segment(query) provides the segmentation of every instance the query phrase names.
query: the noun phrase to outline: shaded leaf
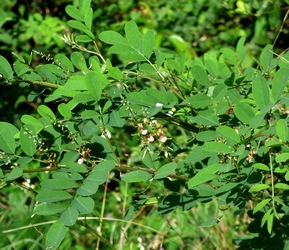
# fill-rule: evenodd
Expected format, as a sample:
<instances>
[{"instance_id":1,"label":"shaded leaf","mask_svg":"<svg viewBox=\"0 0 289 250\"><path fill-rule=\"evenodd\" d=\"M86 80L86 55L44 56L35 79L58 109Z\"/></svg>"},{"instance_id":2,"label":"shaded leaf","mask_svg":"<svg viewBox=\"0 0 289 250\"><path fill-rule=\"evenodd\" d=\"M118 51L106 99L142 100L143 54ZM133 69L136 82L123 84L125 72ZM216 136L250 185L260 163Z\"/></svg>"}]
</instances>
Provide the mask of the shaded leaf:
<instances>
[{"instance_id":1,"label":"shaded leaf","mask_svg":"<svg viewBox=\"0 0 289 250\"><path fill-rule=\"evenodd\" d=\"M194 78L200 85L205 86L209 86L210 83L207 72L204 69L204 68L198 65L194 65L196 66L193 66L191 70L192 72L192 74Z\"/></svg>"},{"instance_id":2,"label":"shaded leaf","mask_svg":"<svg viewBox=\"0 0 289 250\"><path fill-rule=\"evenodd\" d=\"M261 109L270 103L270 93L268 84L266 80L262 77L257 77L257 78L253 80L252 87L253 96L256 103L259 108Z\"/></svg>"},{"instance_id":3,"label":"shaded leaf","mask_svg":"<svg viewBox=\"0 0 289 250\"><path fill-rule=\"evenodd\" d=\"M66 208L67 207L62 204L56 203L43 203L36 205L33 211L34 214L41 215L53 215L61 212L65 210Z\"/></svg>"},{"instance_id":4,"label":"shaded leaf","mask_svg":"<svg viewBox=\"0 0 289 250\"><path fill-rule=\"evenodd\" d=\"M277 102L281 96L281 95L283 92L287 83L287 82L289 75L289 70L286 68L281 68L274 74L274 78L272 84L272 96L275 102Z\"/></svg>"},{"instance_id":5,"label":"shaded leaf","mask_svg":"<svg viewBox=\"0 0 289 250\"><path fill-rule=\"evenodd\" d=\"M41 190L36 196L36 200L39 202L48 202L46 203L71 199L73 198L72 195L65 191L61 190Z\"/></svg>"},{"instance_id":6,"label":"shaded leaf","mask_svg":"<svg viewBox=\"0 0 289 250\"><path fill-rule=\"evenodd\" d=\"M79 186L75 181L60 179L46 179L48 180L43 180L41 183L42 188L49 189L64 189L77 188Z\"/></svg>"},{"instance_id":7,"label":"shaded leaf","mask_svg":"<svg viewBox=\"0 0 289 250\"><path fill-rule=\"evenodd\" d=\"M72 206L74 206L78 210L80 214L86 214L90 213L93 209L95 204L94 200L90 197L85 197L79 196L72 200Z\"/></svg>"},{"instance_id":8,"label":"shaded leaf","mask_svg":"<svg viewBox=\"0 0 289 250\"><path fill-rule=\"evenodd\" d=\"M56 250L63 240L68 230L68 228L60 221L62 220L58 220L50 227L46 235L46 249L52 250Z\"/></svg>"},{"instance_id":9,"label":"shaded leaf","mask_svg":"<svg viewBox=\"0 0 289 250\"><path fill-rule=\"evenodd\" d=\"M0 122L0 149L7 153L12 154L14 154L15 153L16 145L14 137L19 131L18 130L15 126L9 123L5 122Z\"/></svg>"},{"instance_id":10,"label":"shaded leaf","mask_svg":"<svg viewBox=\"0 0 289 250\"><path fill-rule=\"evenodd\" d=\"M77 209L77 208L73 207L75 206L71 206L64 211L62 213L60 217L61 222L66 226L73 226L77 220L78 218L79 213Z\"/></svg>"},{"instance_id":11,"label":"shaded leaf","mask_svg":"<svg viewBox=\"0 0 289 250\"><path fill-rule=\"evenodd\" d=\"M203 146L203 151L209 152L212 153L231 153L233 152L232 148L231 148L228 146L222 143L216 142L205 142L205 144Z\"/></svg>"},{"instance_id":12,"label":"shaded leaf","mask_svg":"<svg viewBox=\"0 0 289 250\"><path fill-rule=\"evenodd\" d=\"M231 127L225 126L219 126L216 130L217 133L221 136L226 139L234 142L235 143L239 143L240 141L240 137L238 133L233 129Z\"/></svg>"},{"instance_id":13,"label":"shaded leaf","mask_svg":"<svg viewBox=\"0 0 289 250\"><path fill-rule=\"evenodd\" d=\"M240 121L244 123L249 124L252 117L254 117L254 113L250 106L247 103L241 102L237 104L236 104L234 108L234 112L236 116Z\"/></svg>"},{"instance_id":14,"label":"shaded leaf","mask_svg":"<svg viewBox=\"0 0 289 250\"><path fill-rule=\"evenodd\" d=\"M126 174L122 177L122 180L129 183L140 182L145 182L147 181L153 177L152 174L149 173L144 171L133 171Z\"/></svg>"}]
</instances>

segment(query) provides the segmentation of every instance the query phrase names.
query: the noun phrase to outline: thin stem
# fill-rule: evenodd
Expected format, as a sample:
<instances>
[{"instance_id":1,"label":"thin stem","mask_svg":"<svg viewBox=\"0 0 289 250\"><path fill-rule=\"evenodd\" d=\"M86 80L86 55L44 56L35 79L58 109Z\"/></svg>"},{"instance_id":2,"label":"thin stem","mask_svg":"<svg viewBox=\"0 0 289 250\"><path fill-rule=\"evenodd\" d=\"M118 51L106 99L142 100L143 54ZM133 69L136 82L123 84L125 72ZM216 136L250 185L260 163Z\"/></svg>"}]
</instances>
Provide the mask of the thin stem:
<instances>
[{"instance_id":1,"label":"thin stem","mask_svg":"<svg viewBox=\"0 0 289 250\"><path fill-rule=\"evenodd\" d=\"M100 234L101 236L102 228L103 220L105 208L106 200L107 191L108 187L108 177L106 182L103 195L103 199L102 203L101 212L99 219L99 227L98 234ZM98 237L96 246L96 250L98 250L99 249L100 241L101 240L100 237ZM109 177L109 172L108 175Z\"/></svg>"},{"instance_id":2,"label":"thin stem","mask_svg":"<svg viewBox=\"0 0 289 250\"><path fill-rule=\"evenodd\" d=\"M274 173L273 169L272 156L269 148L269 159L270 163L271 179L271 186L272 192L271 191L272 200L272 204L274 208L275 206L274 191Z\"/></svg>"},{"instance_id":3,"label":"thin stem","mask_svg":"<svg viewBox=\"0 0 289 250\"><path fill-rule=\"evenodd\" d=\"M275 39L272 46L274 47L280 35L283 30L283 27L285 23L289 13L289 9L288 9L285 15L281 26Z\"/></svg>"}]
</instances>

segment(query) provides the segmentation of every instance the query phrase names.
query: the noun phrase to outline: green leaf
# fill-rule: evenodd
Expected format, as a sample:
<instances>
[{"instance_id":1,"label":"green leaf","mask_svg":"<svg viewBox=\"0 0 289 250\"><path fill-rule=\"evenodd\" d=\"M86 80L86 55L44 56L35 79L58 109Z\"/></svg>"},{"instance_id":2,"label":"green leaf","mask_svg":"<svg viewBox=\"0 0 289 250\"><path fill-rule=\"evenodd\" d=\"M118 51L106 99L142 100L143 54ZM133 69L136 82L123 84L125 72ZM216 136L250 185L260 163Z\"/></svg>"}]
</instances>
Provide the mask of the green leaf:
<instances>
[{"instance_id":1,"label":"green leaf","mask_svg":"<svg viewBox=\"0 0 289 250\"><path fill-rule=\"evenodd\" d=\"M123 74L121 70L115 67L113 67L108 70L108 75L113 78L117 80L122 80L123 78Z\"/></svg>"},{"instance_id":2,"label":"green leaf","mask_svg":"<svg viewBox=\"0 0 289 250\"><path fill-rule=\"evenodd\" d=\"M271 234L273 226L274 218L274 213L270 214L270 215L267 221L267 229L269 234Z\"/></svg>"},{"instance_id":3,"label":"green leaf","mask_svg":"<svg viewBox=\"0 0 289 250\"><path fill-rule=\"evenodd\" d=\"M138 92L130 92L127 96L127 100L133 104L136 104L144 106L152 107L156 106L156 102L151 98L144 93Z\"/></svg>"},{"instance_id":4,"label":"green leaf","mask_svg":"<svg viewBox=\"0 0 289 250\"><path fill-rule=\"evenodd\" d=\"M206 95L202 94L198 94L196 95L190 96L190 97L186 99L184 103L190 103L193 108L205 108L212 104L212 101L210 97Z\"/></svg>"},{"instance_id":5,"label":"green leaf","mask_svg":"<svg viewBox=\"0 0 289 250\"><path fill-rule=\"evenodd\" d=\"M289 185L285 183L277 183L277 185L276 183L274 187L277 188L284 189L285 190L289 190Z\"/></svg>"},{"instance_id":6,"label":"green leaf","mask_svg":"<svg viewBox=\"0 0 289 250\"><path fill-rule=\"evenodd\" d=\"M210 166L209 166L201 170L193 177L189 180L188 184L188 188L190 189L194 187L207 182L214 179L217 175L215 173L219 170L220 164L215 164Z\"/></svg>"},{"instance_id":7,"label":"green leaf","mask_svg":"<svg viewBox=\"0 0 289 250\"><path fill-rule=\"evenodd\" d=\"M213 96L212 96L214 100L214 101L218 101L222 100L226 95L227 97L228 89L227 85L223 84L220 84L216 86L213 91Z\"/></svg>"},{"instance_id":8,"label":"green leaf","mask_svg":"<svg viewBox=\"0 0 289 250\"><path fill-rule=\"evenodd\" d=\"M215 140L216 136L217 138L217 133L214 131L201 131L203 132L199 132L196 136L196 139L199 141L210 141Z\"/></svg>"},{"instance_id":9,"label":"green leaf","mask_svg":"<svg viewBox=\"0 0 289 250\"><path fill-rule=\"evenodd\" d=\"M205 144L203 146L203 151L211 153L232 153L233 151L233 149L226 145L222 143L216 142L205 142Z\"/></svg>"},{"instance_id":10,"label":"green leaf","mask_svg":"<svg viewBox=\"0 0 289 250\"><path fill-rule=\"evenodd\" d=\"M115 110L114 109L110 115L110 119L109 124L113 127L118 127L120 128L124 126L126 121L126 120L122 118L120 118L119 114L120 113Z\"/></svg>"},{"instance_id":11,"label":"green leaf","mask_svg":"<svg viewBox=\"0 0 289 250\"><path fill-rule=\"evenodd\" d=\"M77 43L89 43L93 41L94 40L90 37L86 35L79 35L75 37L76 44Z\"/></svg>"},{"instance_id":12,"label":"green leaf","mask_svg":"<svg viewBox=\"0 0 289 250\"><path fill-rule=\"evenodd\" d=\"M137 25L134 21L130 21L125 24L125 30L126 38L135 49L139 50L140 44L140 35L139 30Z\"/></svg>"},{"instance_id":13,"label":"green leaf","mask_svg":"<svg viewBox=\"0 0 289 250\"><path fill-rule=\"evenodd\" d=\"M266 171L270 171L269 167L266 165L262 163L256 163L252 165L253 168L254 166L254 168Z\"/></svg>"},{"instance_id":14,"label":"green leaf","mask_svg":"<svg viewBox=\"0 0 289 250\"><path fill-rule=\"evenodd\" d=\"M87 173L88 171L86 167L84 165L73 162L66 162L65 165L61 166L61 170L67 172L74 172L83 173Z\"/></svg>"},{"instance_id":15,"label":"green leaf","mask_svg":"<svg viewBox=\"0 0 289 250\"><path fill-rule=\"evenodd\" d=\"M92 8L88 8L88 10L87 8L84 14L84 22L86 26L89 29L87 30L91 30L92 26L93 14L93 10Z\"/></svg>"},{"instance_id":16,"label":"green leaf","mask_svg":"<svg viewBox=\"0 0 289 250\"><path fill-rule=\"evenodd\" d=\"M83 183L77 191L77 194L81 196L90 196L96 193L99 187L99 183L100 184L98 181L92 180L91 179L92 176L88 177L90 178L85 179ZM108 176L106 173L106 177Z\"/></svg>"},{"instance_id":17,"label":"green leaf","mask_svg":"<svg viewBox=\"0 0 289 250\"><path fill-rule=\"evenodd\" d=\"M151 57L155 43L155 33L152 31L147 31L144 36L143 41L143 54L149 59Z\"/></svg>"},{"instance_id":18,"label":"green leaf","mask_svg":"<svg viewBox=\"0 0 289 250\"><path fill-rule=\"evenodd\" d=\"M71 5L67 5L69 6L66 6L65 10L68 15L73 18L79 21L84 21L84 16L82 12L78 9L75 7Z\"/></svg>"},{"instance_id":19,"label":"green leaf","mask_svg":"<svg viewBox=\"0 0 289 250\"><path fill-rule=\"evenodd\" d=\"M85 82L88 92L98 100L99 100L102 94L102 89L103 87L100 81L99 82L98 74L95 72L94 71L87 73L85 76Z\"/></svg>"},{"instance_id":20,"label":"green leaf","mask_svg":"<svg viewBox=\"0 0 289 250\"><path fill-rule=\"evenodd\" d=\"M63 69L70 72L74 72L74 67L72 63L69 59L68 57L63 54L59 54L55 55L54 59L55 63Z\"/></svg>"},{"instance_id":21,"label":"green leaf","mask_svg":"<svg viewBox=\"0 0 289 250\"><path fill-rule=\"evenodd\" d=\"M240 141L240 137L238 133L233 129L231 127L225 126L219 126L216 130L217 133L221 136L226 139L234 142L235 143L239 143Z\"/></svg>"},{"instance_id":22,"label":"green leaf","mask_svg":"<svg viewBox=\"0 0 289 250\"><path fill-rule=\"evenodd\" d=\"M37 149L37 138L35 129L32 125L28 124L27 124L23 126L20 131L20 142L21 148L27 156L32 156L36 153Z\"/></svg>"},{"instance_id":23,"label":"green leaf","mask_svg":"<svg viewBox=\"0 0 289 250\"><path fill-rule=\"evenodd\" d=\"M64 118L65 119L70 120L68 119L72 118L72 114L70 109L66 103L61 103L57 108L59 112Z\"/></svg>"},{"instance_id":24,"label":"green leaf","mask_svg":"<svg viewBox=\"0 0 289 250\"><path fill-rule=\"evenodd\" d=\"M237 104L236 104L234 108L234 112L237 118L242 122L246 124L249 124L252 117L254 117L254 113L250 106L246 103L245 102L241 102Z\"/></svg>"},{"instance_id":25,"label":"green leaf","mask_svg":"<svg viewBox=\"0 0 289 250\"><path fill-rule=\"evenodd\" d=\"M262 228L268 219L273 210L273 208L269 208L271 209L268 209L262 218L261 222L261 226Z\"/></svg>"},{"instance_id":26,"label":"green leaf","mask_svg":"<svg viewBox=\"0 0 289 250\"><path fill-rule=\"evenodd\" d=\"M77 52L73 52L70 57L71 61L76 68L86 73L90 72L87 67L86 61L82 53L75 51Z\"/></svg>"},{"instance_id":27,"label":"green leaf","mask_svg":"<svg viewBox=\"0 0 289 250\"><path fill-rule=\"evenodd\" d=\"M99 34L99 39L104 42L108 44L115 45L129 45L128 41L121 35L118 33L114 31L104 31Z\"/></svg>"},{"instance_id":28,"label":"green leaf","mask_svg":"<svg viewBox=\"0 0 289 250\"><path fill-rule=\"evenodd\" d=\"M144 171L133 171L126 174L122 177L122 180L128 183L141 182L145 182L152 178L153 177L152 174L149 173Z\"/></svg>"},{"instance_id":29,"label":"green leaf","mask_svg":"<svg viewBox=\"0 0 289 250\"><path fill-rule=\"evenodd\" d=\"M286 68L281 68L274 74L274 78L272 84L272 96L275 102L277 102L281 96L286 86L289 75L289 70Z\"/></svg>"},{"instance_id":30,"label":"green leaf","mask_svg":"<svg viewBox=\"0 0 289 250\"><path fill-rule=\"evenodd\" d=\"M46 203L71 199L73 198L72 195L65 191L61 190L41 190L36 196L36 200L39 202L48 202Z\"/></svg>"},{"instance_id":31,"label":"green leaf","mask_svg":"<svg viewBox=\"0 0 289 250\"><path fill-rule=\"evenodd\" d=\"M44 126L40 120L30 115L23 115L21 118L21 122L25 124L29 124L33 126L35 130L36 134L38 134L44 127Z\"/></svg>"},{"instance_id":32,"label":"green leaf","mask_svg":"<svg viewBox=\"0 0 289 250\"><path fill-rule=\"evenodd\" d=\"M264 47L266 48L263 48L262 52L261 52L259 60L260 60L260 65L262 69L262 72L266 73L270 71L271 65L273 59L273 55L272 50L273 52L273 46L269 44Z\"/></svg>"},{"instance_id":33,"label":"green leaf","mask_svg":"<svg viewBox=\"0 0 289 250\"><path fill-rule=\"evenodd\" d=\"M37 110L40 115L45 118L49 120L51 120L51 122L57 121L56 120L56 118L54 112L48 107L44 105L40 105Z\"/></svg>"},{"instance_id":34,"label":"green leaf","mask_svg":"<svg viewBox=\"0 0 289 250\"><path fill-rule=\"evenodd\" d=\"M65 189L76 188L80 185L74 181L61 179L46 179L48 180L43 180L41 183L42 188L49 189Z\"/></svg>"},{"instance_id":35,"label":"green leaf","mask_svg":"<svg viewBox=\"0 0 289 250\"><path fill-rule=\"evenodd\" d=\"M193 66L191 70L192 72L192 74L194 78L200 85L205 86L209 86L210 84L210 83L207 72L204 69L204 68L198 65L194 65L196 66Z\"/></svg>"},{"instance_id":36,"label":"green leaf","mask_svg":"<svg viewBox=\"0 0 289 250\"><path fill-rule=\"evenodd\" d=\"M254 208L253 213L254 214L260 210L270 202L272 200L269 198L264 200L263 200Z\"/></svg>"},{"instance_id":37,"label":"green leaf","mask_svg":"<svg viewBox=\"0 0 289 250\"><path fill-rule=\"evenodd\" d=\"M174 173L175 169L177 168L177 164L175 162L171 162L171 163L166 164L160 167L157 171L154 177L156 179L160 179L166 177L172 173Z\"/></svg>"},{"instance_id":38,"label":"green leaf","mask_svg":"<svg viewBox=\"0 0 289 250\"><path fill-rule=\"evenodd\" d=\"M275 159L276 163L284 162L288 160L289 158L289 153L280 153L282 154L278 154Z\"/></svg>"},{"instance_id":39,"label":"green leaf","mask_svg":"<svg viewBox=\"0 0 289 250\"><path fill-rule=\"evenodd\" d=\"M96 100L96 98L87 91L86 92L80 93L74 96L73 100L77 103L84 103L95 102Z\"/></svg>"},{"instance_id":40,"label":"green leaf","mask_svg":"<svg viewBox=\"0 0 289 250\"><path fill-rule=\"evenodd\" d=\"M75 29L79 30L83 32L90 37L90 38L95 39L95 38L92 32L82 23L78 21L74 20L69 20L71 21L67 21L67 24L71 27Z\"/></svg>"},{"instance_id":41,"label":"green leaf","mask_svg":"<svg viewBox=\"0 0 289 250\"><path fill-rule=\"evenodd\" d=\"M77 75L68 79L64 86L60 86L62 87L59 89L70 90L87 90L87 88L85 84L85 78L82 76L77 76Z\"/></svg>"},{"instance_id":42,"label":"green leaf","mask_svg":"<svg viewBox=\"0 0 289 250\"><path fill-rule=\"evenodd\" d=\"M104 161L100 163L95 167L93 168L92 172L103 172L107 173L113 169L116 165L116 162L112 160L108 160Z\"/></svg>"},{"instance_id":43,"label":"green leaf","mask_svg":"<svg viewBox=\"0 0 289 250\"><path fill-rule=\"evenodd\" d=\"M15 126L9 123L5 122L0 122L0 149L5 152L10 154L14 154L15 153L16 145L14 137L19 131L18 130Z\"/></svg>"},{"instance_id":44,"label":"green leaf","mask_svg":"<svg viewBox=\"0 0 289 250\"><path fill-rule=\"evenodd\" d=\"M253 80L252 87L253 96L257 106L261 109L268 105L270 102L270 93L268 84L266 80L262 77L258 77Z\"/></svg>"},{"instance_id":45,"label":"green leaf","mask_svg":"<svg viewBox=\"0 0 289 250\"><path fill-rule=\"evenodd\" d=\"M249 192L256 192L270 188L270 186L266 184L257 184L253 186L249 189Z\"/></svg>"},{"instance_id":46,"label":"green leaf","mask_svg":"<svg viewBox=\"0 0 289 250\"><path fill-rule=\"evenodd\" d=\"M77 209L78 208L76 208L72 206L70 206L70 207L66 209L66 210L62 212L60 219L62 223L66 226L73 226L77 220L79 215L79 213Z\"/></svg>"},{"instance_id":47,"label":"green leaf","mask_svg":"<svg viewBox=\"0 0 289 250\"><path fill-rule=\"evenodd\" d=\"M195 122L195 123L204 125L205 126L217 126L219 125L219 121L217 116L213 113L209 112L204 113L198 112L201 114L194 117L188 117L191 122Z\"/></svg>"},{"instance_id":48,"label":"green leaf","mask_svg":"<svg viewBox=\"0 0 289 250\"><path fill-rule=\"evenodd\" d=\"M216 218L210 219L204 222L200 225L197 227L201 228L206 227L211 227L217 225L220 221L220 219L224 216L219 216Z\"/></svg>"},{"instance_id":49,"label":"green leaf","mask_svg":"<svg viewBox=\"0 0 289 250\"><path fill-rule=\"evenodd\" d=\"M89 214L93 209L95 205L95 204L94 200L90 197L85 197L79 196L72 200L72 206L74 206L78 210L80 214Z\"/></svg>"},{"instance_id":50,"label":"green leaf","mask_svg":"<svg viewBox=\"0 0 289 250\"><path fill-rule=\"evenodd\" d=\"M218 69L217 63L214 61L210 59L205 59L204 61L206 69L207 69L210 75L217 78L219 74Z\"/></svg>"},{"instance_id":51,"label":"green leaf","mask_svg":"<svg viewBox=\"0 0 289 250\"><path fill-rule=\"evenodd\" d=\"M41 215L45 215L43 216L49 215L53 215L61 212L65 210L66 208L67 207L62 204L56 203L45 203L47 202L36 205L33 211L34 214Z\"/></svg>"},{"instance_id":52,"label":"green leaf","mask_svg":"<svg viewBox=\"0 0 289 250\"><path fill-rule=\"evenodd\" d=\"M50 227L46 235L46 249L53 250L59 249L58 248L59 246L63 240L68 230L68 228L60 221L62 220L58 220Z\"/></svg>"},{"instance_id":53,"label":"green leaf","mask_svg":"<svg viewBox=\"0 0 289 250\"><path fill-rule=\"evenodd\" d=\"M11 172L5 175L4 181L9 181L14 180L22 176L23 174L23 169L21 168L13 168Z\"/></svg>"},{"instance_id":54,"label":"green leaf","mask_svg":"<svg viewBox=\"0 0 289 250\"><path fill-rule=\"evenodd\" d=\"M0 77L1 79L1 75L2 75L9 80L13 78L13 72L12 68L6 58L0 55Z\"/></svg>"},{"instance_id":55,"label":"green leaf","mask_svg":"<svg viewBox=\"0 0 289 250\"><path fill-rule=\"evenodd\" d=\"M276 133L280 140L284 142L287 142L289 138L288 129L288 125L286 120L284 119L279 119L276 125Z\"/></svg>"}]
</instances>

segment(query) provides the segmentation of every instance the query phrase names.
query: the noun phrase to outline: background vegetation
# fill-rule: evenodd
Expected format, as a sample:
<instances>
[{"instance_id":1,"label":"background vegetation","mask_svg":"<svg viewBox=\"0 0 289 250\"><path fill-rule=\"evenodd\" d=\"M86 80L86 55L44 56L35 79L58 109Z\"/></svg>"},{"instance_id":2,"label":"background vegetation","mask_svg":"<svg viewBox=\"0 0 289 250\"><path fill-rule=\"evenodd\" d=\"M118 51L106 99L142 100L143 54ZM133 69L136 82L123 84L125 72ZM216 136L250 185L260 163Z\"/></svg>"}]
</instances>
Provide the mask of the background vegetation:
<instances>
[{"instance_id":1,"label":"background vegetation","mask_svg":"<svg viewBox=\"0 0 289 250\"><path fill-rule=\"evenodd\" d=\"M275 226L271 237L266 227L260 228L260 222L264 214L252 214L258 201L249 198L243 211L235 204L222 206L217 200L207 203L205 199L188 205L187 209L171 203L169 207L164 203L147 197L156 198L169 195L165 181L155 181L149 185L141 182L133 185L120 181L120 171L114 171L108 178L109 182L100 186L99 191L93 195L96 209L71 227L59 249L91 249L98 245L94 231L101 231L102 235L113 246L120 249L159 249L161 245L165 249L248 249L248 245L253 249L270 249L272 243L276 249L286 249L287 238L283 234L287 227ZM266 59L260 64L260 53L274 48L274 52L285 57L288 49L288 1L213 1L193 0L189 1L90 1L93 10L91 31L97 38L103 31L112 30L124 35L125 24L132 19L138 26L140 33L144 34L150 30L155 31L155 43L154 48L168 55L187 53L187 60L198 60L223 48L234 49L241 37L246 37L246 54L239 68L243 69L253 67L264 69ZM31 68L49 63L56 54L71 55L75 48L64 43L61 38L81 35L82 31L73 29L67 23L71 18L65 11L67 5L77 6L78 1L19 1L5 0L0 3L0 32L1 54L11 65L18 58L23 58ZM0 222L1 236L0 249L45 249L45 236L49 227L58 217L54 215L40 216L32 216L40 183L47 178L47 173L33 172L9 182L5 181L1 182L0 205ZM1 122L8 122L19 128L23 125L22 115L27 114L39 118L39 107L52 92L46 90L42 96L42 89L31 90L25 84L21 87L17 84L1 84L0 89L0 112ZM115 138L121 138L122 142L115 142L114 146L133 163L138 164L140 155L140 144L138 136L131 136L138 132L139 127L125 126L110 126ZM186 141L186 148L181 148L175 156L181 159L189 154L191 135L183 130L176 130L172 123L162 123L164 131L180 145ZM118 67L124 71L124 60L121 54L110 54L107 38L95 40L104 58L109 58L113 65ZM133 91L147 87L147 82L139 81L131 78ZM269 120L283 119L285 113L273 111ZM54 112L58 111L58 102L53 100L46 105ZM39 168L39 162L33 161L28 164L30 170ZM104 193L106 193L105 214L100 214ZM252 94L251 88L241 86L244 95ZM84 47L88 50L94 50L93 43L87 43ZM87 124L85 138L89 138L91 128ZM287 215L286 201L281 209ZM263 50L268 43L274 46ZM177 151L177 146L170 144L173 150ZM171 62L168 68L177 67ZM286 226L286 216L281 224ZM160 154L165 154L166 150L162 148ZM106 245L100 245L100 249L106 249ZM96 218L103 218L103 224ZM271 71L263 70L264 75ZM23 189L23 184L30 189ZM285 180L277 176L277 180ZM143 118L143 125L147 125ZM2 168L6 170L4 162ZM185 93L191 92L186 89Z\"/></svg>"}]
</instances>

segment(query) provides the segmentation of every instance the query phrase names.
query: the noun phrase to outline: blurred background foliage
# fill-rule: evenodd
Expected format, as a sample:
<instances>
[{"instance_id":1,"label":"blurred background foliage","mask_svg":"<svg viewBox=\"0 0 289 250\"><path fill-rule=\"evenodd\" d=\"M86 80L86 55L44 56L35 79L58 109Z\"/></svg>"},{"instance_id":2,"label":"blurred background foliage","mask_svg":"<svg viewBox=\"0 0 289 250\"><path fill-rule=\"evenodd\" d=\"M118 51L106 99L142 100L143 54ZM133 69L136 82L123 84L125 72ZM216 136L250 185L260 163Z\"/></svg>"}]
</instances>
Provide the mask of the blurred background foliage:
<instances>
[{"instance_id":1,"label":"blurred background foliage","mask_svg":"<svg viewBox=\"0 0 289 250\"><path fill-rule=\"evenodd\" d=\"M240 37L246 36L251 55L248 64L253 65L261 50L267 44L274 44L275 53L281 53L288 49L289 20L283 20L289 7L289 0L217 0L213 1L203 0L182 0L178 1L158 0L137 1L129 0L92 0L92 7L94 11L93 31L96 35L105 30L112 30L122 33L124 24L133 19L144 33L149 29L154 30L157 35L156 47L179 52L187 51L190 57L200 57L209 50L216 50L223 47L235 47L236 43ZM44 62L45 58L32 51L37 51L47 55L54 55L58 53L70 54L73 50L64 44L60 38L65 34L71 36L71 31L65 22L70 19L65 12L65 7L69 4L75 4L77 0L46 0L1 0L0 5L0 54L12 63L16 58L11 52L21 55L26 60L32 60L32 67ZM195 206L191 211L184 213L177 211L160 217L155 207L145 207L138 216L138 222L149 227L158 228L166 235L168 250L179 249L234 249L233 238L238 234L240 238L244 234L245 226L251 220L248 216L226 212L218 227L207 227L199 228L198 225L207 220L217 209L210 203ZM0 194L0 217L1 231L7 227L13 228L42 222L42 218L37 216L31 220L34 198L33 193L19 188L17 183L6 188L4 193ZM0 86L0 113L1 121L9 122L19 127L21 123L19 118L24 114L36 114L36 109L44 100L38 99L32 103L27 102L27 95L31 90L15 86ZM39 225L36 230L32 227L17 231L13 238L1 237L0 249L44 249L41 232L44 225ZM87 249L95 244L95 238L77 224L65 241L62 249ZM127 190L124 183L119 183L117 189L113 188L107 208L112 218L124 214L125 204L120 203L120 197L132 198L135 190ZM131 225L129 228L131 239L123 239L139 249L143 249L141 239L152 243L161 239L149 229ZM104 231L104 236L114 242L120 237L120 232L124 228L122 222L112 221ZM101 50L106 54L106 48L98 41ZM278 37L282 23L283 28ZM36 174L29 177L34 178Z\"/></svg>"}]
</instances>

